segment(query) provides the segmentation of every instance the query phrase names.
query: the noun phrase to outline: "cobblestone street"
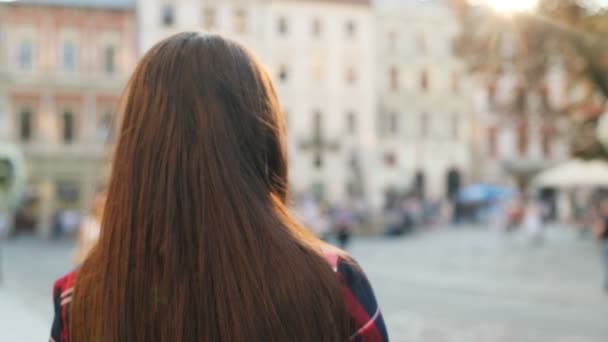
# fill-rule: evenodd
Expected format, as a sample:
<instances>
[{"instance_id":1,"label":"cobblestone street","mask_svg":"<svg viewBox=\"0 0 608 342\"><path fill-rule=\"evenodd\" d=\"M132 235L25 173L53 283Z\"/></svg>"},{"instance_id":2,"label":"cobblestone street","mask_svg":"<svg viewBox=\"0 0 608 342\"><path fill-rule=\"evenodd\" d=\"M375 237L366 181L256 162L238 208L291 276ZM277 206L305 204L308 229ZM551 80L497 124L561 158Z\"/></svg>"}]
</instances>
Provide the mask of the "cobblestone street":
<instances>
[{"instance_id":1,"label":"cobblestone street","mask_svg":"<svg viewBox=\"0 0 608 342\"><path fill-rule=\"evenodd\" d=\"M601 290L601 267L598 250L591 239L581 239L572 232L555 228L548 232L544 245L531 246L523 235L506 235L480 229L468 228L435 231L401 239L389 240L378 238L356 240L349 250L365 269L373 283L384 312L392 341L407 342L429 341L433 342L454 341L595 342L605 341L608 336L608 297ZM0 322L1 340L14 341L35 341L46 340L52 315L51 294L52 281L70 268L71 241L42 241L30 238L19 238L2 243L3 272L3 284L0 288Z\"/></svg>"}]
</instances>

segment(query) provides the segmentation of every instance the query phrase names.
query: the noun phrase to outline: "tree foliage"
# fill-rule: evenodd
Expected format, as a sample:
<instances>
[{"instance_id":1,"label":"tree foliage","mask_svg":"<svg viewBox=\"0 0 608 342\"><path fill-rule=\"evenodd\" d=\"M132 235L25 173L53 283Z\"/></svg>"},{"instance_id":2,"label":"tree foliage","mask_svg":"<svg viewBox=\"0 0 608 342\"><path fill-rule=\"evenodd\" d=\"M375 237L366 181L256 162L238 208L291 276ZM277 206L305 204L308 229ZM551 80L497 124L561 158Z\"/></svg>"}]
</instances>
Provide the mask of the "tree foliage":
<instances>
[{"instance_id":1,"label":"tree foliage","mask_svg":"<svg viewBox=\"0 0 608 342\"><path fill-rule=\"evenodd\" d=\"M456 47L456 52L468 61L472 72L481 72L493 74L500 73L503 65L508 64L515 68L525 85L523 92L533 91L546 92L547 82L546 75L550 67L558 61L568 75L567 98L561 106L544 108L545 114L566 116L571 125L567 132L571 133L571 151L576 156L586 158L604 158L608 155L597 141L595 131L597 119L603 113L608 95L608 35L608 9L602 9L592 0L540 0L535 12L507 16L502 16L480 6L465 6L461 12L461 35Z\"/></svg>"}]
</instances>

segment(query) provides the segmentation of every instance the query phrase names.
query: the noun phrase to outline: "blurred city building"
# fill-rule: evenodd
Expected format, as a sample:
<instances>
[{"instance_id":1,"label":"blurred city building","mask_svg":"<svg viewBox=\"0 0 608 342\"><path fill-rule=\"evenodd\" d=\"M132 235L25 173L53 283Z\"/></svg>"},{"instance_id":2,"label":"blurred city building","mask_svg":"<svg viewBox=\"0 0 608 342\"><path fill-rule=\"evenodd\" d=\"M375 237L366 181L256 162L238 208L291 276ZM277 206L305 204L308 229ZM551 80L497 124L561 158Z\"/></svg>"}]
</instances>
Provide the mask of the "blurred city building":
<instances>
[{"instance_id":1,"label":"blurred city building","mask_svg":"<svg viewBox=\"0 0 608 342\"><path fill-rule=\"evenodd\" d=\"M291 170L290 179L295 192L310 191L321 199L333 201L358 197L379 195L370 182L365 169L375 145L374 124L375 94L374 81L374 53L371 48L373 39L372 13L368 1L334 1L323 2L313 1L271 1L267 8L268 21L265 25L265 42L261 56L273 74L288 122Z\"/></svg>"},{"instance_id":2,"label":"blurred city building","mask_svg":"<svg viewBox=\"0 0 608 342\"><path fill-rule=\"evenodd\" d=\"M469 131L471 114L467 77L462 65L451 52L452 41L457 36L458 22L447 1L384 1L342 0L320 1L310 0L186 1L139 0L138 5L138 18L141 51L146 51L157 41L175 32L192 29L216 32L239 40L259 54L275 80L287 118L289 131L292 187L296 192L311 191L319 198L331 201L355 199L364 196L376 207L380 206L388 189L411 190L439 199L454 194L470 167Z\"/></svg>"},{"instance_id":3,"label":"blurred city building","mask_svg":"<svg viewBox=\"0 0 608 342\"><path fill-rule=\"evenodd\" d=\"M470 6L458 14L462 24L461 37L455 47L458 52L467 59L470 68L475 128L472 135L475 163L484 167L475 169L475 178L486 181L514 185L525 191L534 176L545 168L570 157L571 124L568 117L577 109L572 106L578 93L580 78L571 66L573 60L566 50L560 50L559 34L548 35L552 27L538 26L547 20L524 16L514 18L498 14L490 8L479 6Z\"/></svg>"},{"instance_id":4,"label":"blurred city building","mask_svg":"<svg viewBox=\"0 0 608 342\"><path fill-rule=\"evenodd\" d=\"M311 191L320 199L335 200L366 194L374 194L374 190L363 178L363 161L373 153L375 134L374 128L375 92L373 75L374 71L373 30L372 13L369 1L359 0L337 0L325 1L303 0L256 0L244 1L230 0L188 1L138 0L138 17L141 49L143 53L161 39L175 32L186 30L202 30L234 38L249 47L260 57L274 79L287 118L290 156L292 189L296 192Z\"/></svg>"},{"instance_id":5,"label":"blurred city building","mask_svg":"<svg viewBox=\"0 0 608 342\"><path fill-rule=\"evenodd\" d=\"M28 189L16 219L17 229L33 229L44 235L50 234L53 226L59 218L57 213L66 210L85 210L99 181L101 161L108 156L107 142L110 137L111 118L126 80L136 60L136 32L134 4L128 0L21 0L0 4L0 143L15 145L23 151L28 172Z\"/></svg>"},{"instance_id":6,"label":"blurred city building","mask_svg":"<svg viewBox=\"0 0 608 342\"><path fill-rule=\"evenodd\" d=\"M470 133L472 126L472 113L469 81L465 63L454 55L453 44L459 35L460 27L454 2L442 0L421 1L415 0L376 0L375 48L376 54L376 88L378 92L377 126L380 150L383 162L375 179L381 182L383 187L395 186L404 189L410 189L420 196L436 200L454 197L463 182L470 181L471 160Z\"/></svg>"},{"instance_id":7,"label":"blurred city building","mask_svg":"<svg viewBox=\"0 0 608 342\"><path fill-rule=\"evenodd\" d=\"M0 4L0 139L23 149L29 173L26 211L41 232L49 233L55 213L69 209L84 210L100 178L100 163L106 157L112 119L119 95L136 60L158 41L174 33L186 30L200 30L224 35L240 41L258 54L274 79L287 119L293 192L312 192L317 198L331 202L365 199L375 208L380 208L388 191L408 192L434 200L454 197L460 185L473 179L471 86L464 66L453 53L453 43L459 28L454 4L460 1L375 0L204 0L198 1L136 0L22 0Z\"/></svg>"},{"instance_id":8,"label":"blurred city building","mask_svg":"<svg viewBox=\"0 0 608 342\"><path fill-rule=\"evenodd\" d=\"M567 96L568 75L556 60L543 77L547 82L540 88L529 86L524 76L506 60L497 70L480 70L474 74L474 87L473 94L478 136L475 146L479 155L479 162L485 166L478 170L478 178L492 182L509 183L524 189L535 174L551 165L568 159L570 155L568 135L559 132L565 128L565 122L553 113L559 111Z\"/></svg>"}]
</instances>

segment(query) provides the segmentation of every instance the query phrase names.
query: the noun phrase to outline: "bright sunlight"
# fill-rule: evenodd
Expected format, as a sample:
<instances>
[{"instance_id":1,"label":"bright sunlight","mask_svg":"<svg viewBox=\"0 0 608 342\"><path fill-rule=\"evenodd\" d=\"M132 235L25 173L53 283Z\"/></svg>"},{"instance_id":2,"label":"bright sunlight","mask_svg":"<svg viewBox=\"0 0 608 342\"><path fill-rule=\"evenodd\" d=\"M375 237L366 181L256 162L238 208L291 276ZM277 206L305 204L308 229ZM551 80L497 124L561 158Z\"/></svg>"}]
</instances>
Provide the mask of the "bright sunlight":
<instances>
[{"instance_id":1,"label":"bright sunlight","mask_svg":"<svg viewBox=\"0 0 608 342\"><path fill-rule=\"evenodd\" d=\"M482 0L477 2L490 6L498 12L506 14L510 14L529 11L534 9L537 3L537 0Z\"/></svg>"}]
</instances>

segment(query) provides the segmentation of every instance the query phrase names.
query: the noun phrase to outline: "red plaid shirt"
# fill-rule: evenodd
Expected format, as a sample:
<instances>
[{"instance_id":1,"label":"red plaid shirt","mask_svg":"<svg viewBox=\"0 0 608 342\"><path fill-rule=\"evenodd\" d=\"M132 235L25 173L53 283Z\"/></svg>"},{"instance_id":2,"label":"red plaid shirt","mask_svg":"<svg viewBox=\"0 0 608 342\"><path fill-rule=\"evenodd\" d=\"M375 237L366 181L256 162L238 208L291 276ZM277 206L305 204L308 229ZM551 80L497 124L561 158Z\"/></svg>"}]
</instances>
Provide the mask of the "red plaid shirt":
<instances>
[{"instance_id":1,"label":"red plaid shirt","mask_svg":"<svg viewBox=\"0 0 608 342\"><path fill-rule=\"evenodd\" d=\"M384 342L389 340L387 330L381 312L370 283L360 267L353 259L347 260L331 252L327 252L324 256L336 273L341 283L348 310L355 326L356 330L351 337L349 341L358 342Z\"/></svg>"},{"instance_id":2,"label":"red plaid shirt","mask_svg":"<svg viewBox=\"0 0 608 342\"><path fill-rule=\"evenodd\" d=\"M351 342L384 342L389 340L385 324L379 307L377 303L371 286L360 267L353 261L345 259L333 253L326 253L325 258L335 271L341 283L347 306L356 330L350 338ZM69 342L68 325L65 323L69 321L69 304L72 299L76 272L71 272L55 282L53 294L54 304L54 318L51 330L50 342Z\"/></svg>"}]
</instances>

